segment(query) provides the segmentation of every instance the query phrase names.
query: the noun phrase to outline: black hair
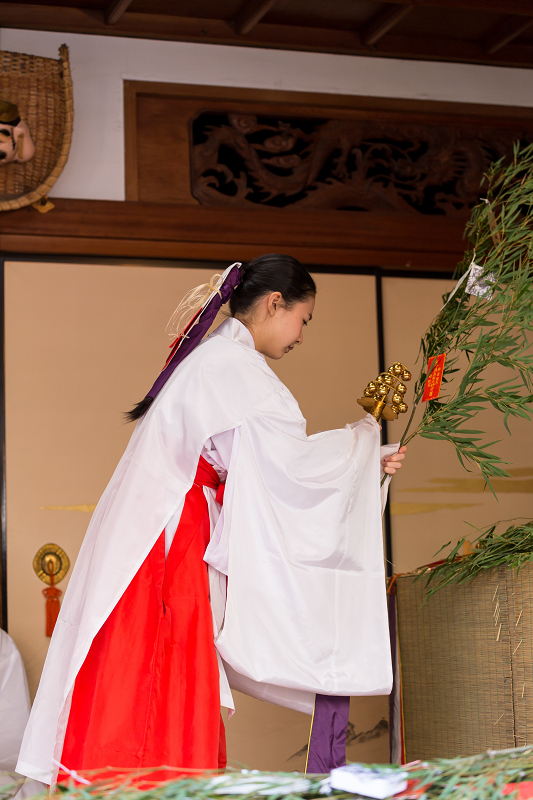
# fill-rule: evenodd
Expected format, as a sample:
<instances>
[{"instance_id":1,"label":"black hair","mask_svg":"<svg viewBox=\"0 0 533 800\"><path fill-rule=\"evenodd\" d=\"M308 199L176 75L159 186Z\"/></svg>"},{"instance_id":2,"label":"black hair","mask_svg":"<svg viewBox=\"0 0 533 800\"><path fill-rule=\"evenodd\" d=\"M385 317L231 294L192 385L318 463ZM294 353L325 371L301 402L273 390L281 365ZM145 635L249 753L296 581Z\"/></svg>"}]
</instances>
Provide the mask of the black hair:
<instances>
[{"instance_id":1,"label":"black hair","mask_svg":"<svg viewBox=\"0 0 533 800\"><path fill-rule=\"evenodd\" d=\"M134 422L142 417L148 410L153 402L153 398L151 396L147 396L133 406L134 407L129 411L124 413L123 415L126 422Z\"/></svg>"},{"instance_id":2,"label":"black hair","mask_svg":"<svg viewBox=\"0 0 533 800\"><path fill-rule=\"evenodd\" d=\"M246 315L260 298L273 292L281 292L285 306L289 308L298 302L303 302L316 294L316 284L306 268L296 259L288 255L268 254L256 258L249 262L243 262L240 268L241 274L241 280L231 297L229 303L231 317ZM133 407L133 409L124 414L126 421L132 422L142 417L150 407L153 401L152 396L147 396Z\"/></svg>"},{"instance_id":3,"label":"black hair","mask_svg":"<svg viewBox=\"0 0 533 800\"><path fill-rule=\"evenodd\" d=\"M231 316L245 316L262 297L273 292L278 292L282 295L285 305L289 308L298 302L303 302L316 295L316 285L312 277L304 266L297 260L291 256L274 253L257 257L249 262L244 262L241 267L241 282L234 291L229 302Z\"/></svg>"}]
</instances>

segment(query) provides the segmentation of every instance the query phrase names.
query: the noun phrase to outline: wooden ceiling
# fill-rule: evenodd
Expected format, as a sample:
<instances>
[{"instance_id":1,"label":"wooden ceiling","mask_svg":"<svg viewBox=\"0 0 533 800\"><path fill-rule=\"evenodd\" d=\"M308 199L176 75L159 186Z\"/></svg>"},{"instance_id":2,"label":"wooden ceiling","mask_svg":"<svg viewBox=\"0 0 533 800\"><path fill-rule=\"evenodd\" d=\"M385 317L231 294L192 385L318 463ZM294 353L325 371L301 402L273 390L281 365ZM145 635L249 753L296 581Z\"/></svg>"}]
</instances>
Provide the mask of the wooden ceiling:
<instances>
[{"instance_id":1,"label":"wooden ceiling","mask_svg":"<svg viewBox=\"0 0 533 800\"><path fill-rule=\"evenodd\" d=\"M383 3L372 0L51 0L22 0L16 3L0 2L0 26L41 30L228 44L234 45L362 55L524 67L533 67L533 0L387 0Z\"/></svg>"}]
</instances>

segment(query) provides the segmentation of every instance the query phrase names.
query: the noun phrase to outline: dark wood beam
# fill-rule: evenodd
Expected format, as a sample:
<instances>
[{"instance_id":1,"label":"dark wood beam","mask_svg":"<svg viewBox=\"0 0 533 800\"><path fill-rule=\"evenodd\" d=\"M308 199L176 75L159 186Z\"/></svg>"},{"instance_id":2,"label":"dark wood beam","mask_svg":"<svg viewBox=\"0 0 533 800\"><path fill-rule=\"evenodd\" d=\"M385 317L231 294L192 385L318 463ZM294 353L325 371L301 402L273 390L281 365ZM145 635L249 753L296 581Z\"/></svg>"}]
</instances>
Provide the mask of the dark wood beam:
<instances>
[{"instance_id":1,"label":"dark wood beam","mask_svg":"<svg viewBox=\"0 0 533 800\"><path fill-rule=\"evenodd\" d=\"M486 12L502 13L526 16L533 16L533 3L529 0L487 0L417 0L417 4L424 7L438 7L447 9L479 11ZM408 5L412 3L412 0L380 0L384 3L398 5Z\"/></svg>"},{"instance_id":2,"label":"dark wood beam","mask_svg":"<svg viewBox=\"0 0 533 800\"><path fill-rule=\"evenodd\" d=\"M414 5L400 5L394 6L392 5L379 11L364 25L358 30L361 41L363 45L372 46L395 26L399 22L413 10Z\"/></svg>"},{"instance_id":3,"label":"dark wood beam","mask_svg":"<svg viewBox=\"0 0 533 800\"><path fill-rule=\"evenodd\" d=\"M533 45L511 43L502 50L503 58L491 56L484 52L481 42L433 37L396 35L393 31L384 35L372 49L362 45L357 34L350 30L304 27L259 22L245 40L236 34L229 21L128 12L125 12L115 25L107 25L102 12L85 9L0 2L0 26L17 28L181 41L186 41L320 52L372 55L388 57L525 67L533 67Z\"/></svg>"},{"instance_id":4,"label":"dark wood beam","mask_svg":"<svg viewBox=\"0 0 533 800\"><path fill-rule=\"evenodd\" d=\"M261 113L270 113L263 105L268 103L272 114L283 117L290 106L291 114L298 116L368 120L370 115L372 119L391 124L405 123L409 114L409 124L455 125L521 129L533 132L533 108L520 106L395 98L296 91L213 86L145 81L125 80L124 93L131 106L136 105L136 97L140 95L159 96L173 96L194 102L199 101L202 107L226 101L242 110L251 102L256 109L260 103ZM125 110L125 119L132 123L136 116ZM136 148L134 141L131 145L134 152Z\"/></svg>"},{"instance_id":5,"label":"dark wood beam","mask_svg":"<svg viewBox=\"0 0 533 800\"><path fill-rule=\"evenodd\" d=\"M238 13L234 21L234 25L236 32L240 35L248 35L252 30L275 4L278 0L247 0Z\"/></svg>"},{"instance_id":6,"label":"dark wood beam","mask_svg":"<svg viewBox=\"0 0 533 800\"><path fill-rule=\"evenodd\" d=\"M499 58L485 53L481 42L446 38L431 37L431 43L429 47L427 37L404 36L396 35L392 32L383 37L372 52L373 55L388 57L398 57L436 61L470 63L533 68L533 46L528 44L519 44L511 43L502 51L503 57Z\"/></svg>"},{"instance_id":7,"label":"dark wood beam","mask_svg":"<svg viewBox=\"0 0 533 800\"><path fill-rule=\"evenodd\" d=\"M516 38L533 25L533 17L520 17L512 16L506 18L503 22L498 25L489 33L484 41L483 46L484 52L491 55L497 52Z\"/></svg>"},{"instance_id":8,"label":"dark wood beam","mask_svg":"<svg viewBox=\"0 0 533 800\"><path fill-rule=\"evenodd\" d=\"M104 12L105 24L112 25L116 24L132 2L132 0L113 0Z\"/></svg>"},{"instance_id":9,"label":"dark wood beam","mask_svg":"<svg viewBox=\"0 0 533 800\"><path fill-rule=\"evenodd\" d=\"M265 252L289 252L304 263L355 266L379 266L402 270L452 270L464 252L463 234L465 219L417 215L361 213L346 211L304 211L272 209L239 209L172 204L53 199L55 208L46 215L39 214L31 207L0 213L0 248L2 252L152 258L223 260L248 259Z\"/></svg>"}]
</instances>

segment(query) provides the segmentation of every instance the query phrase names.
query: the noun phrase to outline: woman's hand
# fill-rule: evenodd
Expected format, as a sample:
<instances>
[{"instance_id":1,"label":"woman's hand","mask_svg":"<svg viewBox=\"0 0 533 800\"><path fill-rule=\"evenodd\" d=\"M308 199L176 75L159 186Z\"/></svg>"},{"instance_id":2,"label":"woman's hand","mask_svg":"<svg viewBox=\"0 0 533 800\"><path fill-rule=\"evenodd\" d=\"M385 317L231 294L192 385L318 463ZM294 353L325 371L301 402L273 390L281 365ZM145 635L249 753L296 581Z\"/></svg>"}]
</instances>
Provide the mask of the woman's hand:
<instances>
[{"instance_id":1,"label":"woman's hand","mask_svg":"<svg viewBox=\"0 0 533 800\"><path fill-rule=\"evenodd\" d=\"M404 446L400 448L399 453L386 457L388 458L383 459L382 464L385 473L389 475L394 475L397 470L401 468L401 462L405 457L406 447Z\"/></svg>"}]
</instances>

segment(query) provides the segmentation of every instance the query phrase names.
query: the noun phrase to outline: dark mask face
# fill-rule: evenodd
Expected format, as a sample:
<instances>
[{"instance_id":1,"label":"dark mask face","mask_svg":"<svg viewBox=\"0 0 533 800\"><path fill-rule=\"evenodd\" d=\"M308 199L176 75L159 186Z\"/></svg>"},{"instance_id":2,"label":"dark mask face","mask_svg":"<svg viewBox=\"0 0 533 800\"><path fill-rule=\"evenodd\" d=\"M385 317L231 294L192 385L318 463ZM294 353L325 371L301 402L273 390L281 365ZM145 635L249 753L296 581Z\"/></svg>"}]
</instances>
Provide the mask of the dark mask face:
<instances>
[{"instance_id":1,"label":"dark mask face","mask_svg":"<svg viewBox=\"0 0 533 800\"><path fill-rule=\"evenodd\" d=\"M25 121L18 121L17 125L11 125L7 123L0 123L0 165L6 164L14 161L19 163L27 161L34 155L35 148L31 138L28 126Z\"/></svg>"}]
</instances>

